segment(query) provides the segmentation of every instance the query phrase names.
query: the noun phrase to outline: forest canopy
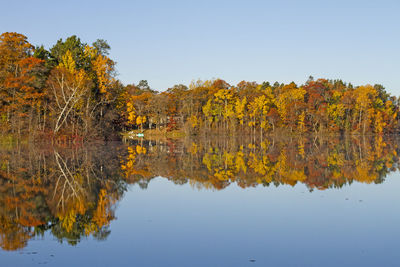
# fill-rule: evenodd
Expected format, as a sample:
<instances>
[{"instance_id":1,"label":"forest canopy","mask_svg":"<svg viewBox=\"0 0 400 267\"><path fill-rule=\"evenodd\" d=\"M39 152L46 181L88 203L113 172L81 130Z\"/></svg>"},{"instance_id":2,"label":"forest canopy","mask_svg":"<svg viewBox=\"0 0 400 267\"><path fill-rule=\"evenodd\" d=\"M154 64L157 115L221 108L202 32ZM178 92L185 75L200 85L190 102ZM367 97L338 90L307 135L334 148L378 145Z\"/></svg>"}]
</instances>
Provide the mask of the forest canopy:
<instances>
[{"instance_id":1,"label":"forest canopy","mask_svg":"<svg viewBox=\"0 0 400 267\"><path fill-rule=\"evenodd\" d=\"M0 35L0 133L20 136L25 135L36 137L45 136L51 138L63 136L75 140L81 140L90 138L111 139L117 138L121 132L135 130L141 132L150 129L163 132L180 131L188 135L229 134L249 134L262 137L267 134L281 132L292 134L317 133L358 134L384 134L398 132L399 102L397 98L389 94L381 84L354 86L341 80L315 79L311 77L301 86L293 82L288 84L264 82L260 83L243 81L234 86L221 79L192 81L188 86L179 84L167 89L153 90L145 79L136 84L123 85L117 78L116 63L109 56L110 47L105 40L99 39L90 44L83 43L76 35L58 41L50 49L30 44L27 37L19 33L7 32Z\"/></svg>"}]
</instances>

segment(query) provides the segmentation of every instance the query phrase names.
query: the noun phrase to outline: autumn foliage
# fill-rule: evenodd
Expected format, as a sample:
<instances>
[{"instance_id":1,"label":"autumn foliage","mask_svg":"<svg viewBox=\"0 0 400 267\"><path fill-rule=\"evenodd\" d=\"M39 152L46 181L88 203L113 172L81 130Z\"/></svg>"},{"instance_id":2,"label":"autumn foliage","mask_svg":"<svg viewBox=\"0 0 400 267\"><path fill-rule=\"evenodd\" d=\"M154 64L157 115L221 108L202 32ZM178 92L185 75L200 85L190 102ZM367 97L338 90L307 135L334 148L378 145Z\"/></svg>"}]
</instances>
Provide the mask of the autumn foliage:
<instances>
[{"instance_id":1,"label":"autumn foliage","mask_svg":"<svg viewBox=\"0 0 400 267\"><path fill-rule=\"evenodd\" d=\"M91 45L84 44L75 36L71 36L64 41L60 40L48 51L41 47L35 47L27 41L27 37L21 34L7 32L0 35L0 109L1 113L0 126L3 133L11 133L18 136L27 135L31 137L43 135L57 137L61 136L100 137L104 136L108 133L118 131L116 122L119 114L116 108L116 102L122 87L115 78L114 62L107 56L109 47L105 41L99 40Z\"/></svg>"},{"instance_id":2,"label":"autumn foliage","mask_svg":"<svg viewBox=\"0 0 400 267\"><path fill-rule=\"evenodd\" d=\"M271 84L267 82L260 84L242 81L237 86L232 86L222 80L200 81L193 82L187 87L183 85L177 85L164 92L160 93L136 92L134 97L129 98L127 105L127 124L134 128L139 126L138 121L130 120L130 115L140 110L140 116L148 119L140 124L140 129L157 127L165 128L172 121L181 129L190 134L208 135L213 134L248 134L260 136L262 141L263 135L272 133L301 134L307 133L320 134L385 134L398 132L398 119L399 107L397 98L389 95L381 85L354 86L338 80L319 79L315 81L311 78L303 85L298 85L293 82L288 84Z\"/></svg>"},{"instance_id":3,"label":"autumn foliage","mask_svg":"<svg viewBox=\"0 0 400 267\"><path fill-rule=\"evenodd\" d=\"M323 134L329 133L340 134L384 134L397 132L399 127L398 119L399 107L398 99L387 93L382 85L369 85L357 86L338 80L314 79L310 77L304 85L262 82L261 84L243 81L234 86L221 79L201 81L194 81L188 86L180 84L159 92L152 90L145 79L136 84L123 86L116 78L115 62L108 57L109 45L103 40L97 40L91 45L83 43L75 36L59 41L47 51L44 47L34 47L23 34L5 32L0 37L0 128L2 132L17 135L67 137L112 139L121 131L156 129L160 131L179 130L189 135L246 134L263 138L271 133L302 134L306 133Z\"/></svg>"}]
</instances>

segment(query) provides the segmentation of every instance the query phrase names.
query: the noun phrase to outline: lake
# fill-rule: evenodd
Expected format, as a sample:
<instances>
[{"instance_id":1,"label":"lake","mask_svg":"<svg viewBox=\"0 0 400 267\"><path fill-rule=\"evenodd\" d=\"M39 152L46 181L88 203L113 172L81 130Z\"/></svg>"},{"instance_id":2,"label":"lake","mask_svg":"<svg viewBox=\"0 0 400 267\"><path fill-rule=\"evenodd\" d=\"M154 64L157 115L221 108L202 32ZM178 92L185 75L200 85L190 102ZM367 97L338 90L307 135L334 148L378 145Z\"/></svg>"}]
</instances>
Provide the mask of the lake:
<instances>
[{"instance_id":1,"label":"lake","mask_svg":"<svg viewBox=\"0 0 400 267\"><path fill-rule=\"evenodd\" d=\"M229 138L166 140L132 140L118 143L55 146L43 144L2 145L0 157L0 266L270 266L398 266L400 259L400 212L399 139L395 137L355 137L269 137L262 141L251 140L247 137Z\"/></svg>"}]
</instances>

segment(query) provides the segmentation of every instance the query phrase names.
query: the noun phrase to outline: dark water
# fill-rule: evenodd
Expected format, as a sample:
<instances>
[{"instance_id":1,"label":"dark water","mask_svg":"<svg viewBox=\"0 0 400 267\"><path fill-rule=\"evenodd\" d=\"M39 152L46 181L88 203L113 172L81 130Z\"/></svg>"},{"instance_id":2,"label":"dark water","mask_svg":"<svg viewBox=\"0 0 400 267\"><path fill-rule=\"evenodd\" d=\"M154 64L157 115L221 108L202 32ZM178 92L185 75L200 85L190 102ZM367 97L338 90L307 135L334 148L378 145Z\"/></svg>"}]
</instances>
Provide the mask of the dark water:
<instances>
[{"instance_id":1,"label":"dark water","mask_svg":"<svg viewBox=\"0 0 400 267\"><path fill-rule=\"evenodd\" d=\"M0 167L0 266L277 266L399 266L400 224L400 181L398 166L400 149L396 138L371 137L367 138L302 138L270 139L253 143L243 139L225 140L135 141L79 147L56 147L32 145L6 146L1 147Z\"/></svg>"}]
</instances>

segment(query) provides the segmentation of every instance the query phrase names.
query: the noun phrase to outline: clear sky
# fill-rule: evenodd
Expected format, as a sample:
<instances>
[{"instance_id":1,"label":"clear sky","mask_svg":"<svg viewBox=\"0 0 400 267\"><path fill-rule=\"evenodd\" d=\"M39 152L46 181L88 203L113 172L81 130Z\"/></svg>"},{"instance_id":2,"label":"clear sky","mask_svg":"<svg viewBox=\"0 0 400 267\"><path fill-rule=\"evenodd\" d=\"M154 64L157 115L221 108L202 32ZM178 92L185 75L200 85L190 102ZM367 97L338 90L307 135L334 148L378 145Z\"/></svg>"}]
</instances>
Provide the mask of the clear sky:
<instances>
[{"instance_id":1,"label":"clear sky","mask_svg":"<svg viewBox=\"0 0 400 267\"><path fill-rule=\"evenodd\" d=\"M377 1L338 0L334 1L234 1L203 0L199 1L117 1L88 0L50 1L9 1L1 0L0 32L15 31L26 35L31 43L49 48L58 40L76 34L84 42L91 43L99 38L107 40L111 46L111 57L117 62L118 78L124 83L135 83L146 78L152 88L161 91L179 83L189 84L191 80L221 78L234 85L241 80L256 81L305 82L309 75L319 78L342 79L356 85L381 83L393 94L400 96L400 1L381 0Z\"/></svg>"}]
</instances>

